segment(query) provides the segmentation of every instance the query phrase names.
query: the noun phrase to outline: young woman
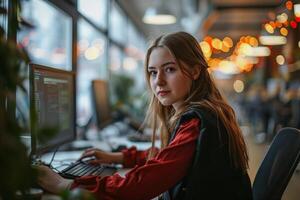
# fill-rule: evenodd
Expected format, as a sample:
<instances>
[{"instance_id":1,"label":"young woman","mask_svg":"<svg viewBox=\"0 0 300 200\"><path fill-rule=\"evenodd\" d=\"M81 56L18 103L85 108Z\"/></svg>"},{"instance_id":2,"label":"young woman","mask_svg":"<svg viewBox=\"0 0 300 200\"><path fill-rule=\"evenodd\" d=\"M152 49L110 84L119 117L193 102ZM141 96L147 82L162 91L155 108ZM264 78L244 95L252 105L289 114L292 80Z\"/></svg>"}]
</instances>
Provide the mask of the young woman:
<instances>
[{"instance_id":1,"label":"young woman","mask_svg":"<svg viewBox=\"0 0 300 200\"><path fill-rule=\"evenodd\" d=\"M208 66L204 58L198 43L190 34L183 32L177 32L157 38L147 52L145 62L145 71L147 82L151 90L151 98L146 120L151 123L154 139L156 132L160 132L162 148L158 152L154 147L154 142L148 151L139 151L133 147L118 153L110 153L95 149L87 150L82 157L95 156L98 163L120 163L127 167L133 167L123 178L117 174L112 176L100 177L95 176L83 177L70 181L63 178L44 167L40 168L45 172L39 177L39 184L48 191L56 193L63 189L83 188L92 192L97 199L149 199L159 196L164 199L252 199L251 184L247 173L248 163L248 157L246 147L240 130L236 121L234 111L225 101L214 84L207 70Z\"/></svg>"}]
</instances>

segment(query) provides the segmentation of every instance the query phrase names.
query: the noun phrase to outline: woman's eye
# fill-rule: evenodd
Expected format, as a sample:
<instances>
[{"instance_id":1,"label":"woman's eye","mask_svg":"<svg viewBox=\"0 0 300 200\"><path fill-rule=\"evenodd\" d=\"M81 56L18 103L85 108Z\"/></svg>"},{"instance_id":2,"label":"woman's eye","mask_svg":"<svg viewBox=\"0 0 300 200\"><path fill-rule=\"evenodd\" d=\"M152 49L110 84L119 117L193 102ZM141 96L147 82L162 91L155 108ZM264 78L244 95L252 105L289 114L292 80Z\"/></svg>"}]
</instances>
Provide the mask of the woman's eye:
<instances>
[{"instance_id":1,"label":"woman's eye","mask_svg":"<svg viewBox=\"0 0 300 200\"><path fill-rule=\"evenodd\" d=\"M174 72L175 70L175 68L173 67L168 67L164 70L167 72Z\"/></svg>"},{"instance_id":2,"label":"woman's eye","mask_svg":"<svg viewBox=\"0 0 300 200\"><path fill-rule=\"evenodd\" d=\"M154 76L158 73L156 71L149 71L150 76Z\"/></svg>"}]
</instances>

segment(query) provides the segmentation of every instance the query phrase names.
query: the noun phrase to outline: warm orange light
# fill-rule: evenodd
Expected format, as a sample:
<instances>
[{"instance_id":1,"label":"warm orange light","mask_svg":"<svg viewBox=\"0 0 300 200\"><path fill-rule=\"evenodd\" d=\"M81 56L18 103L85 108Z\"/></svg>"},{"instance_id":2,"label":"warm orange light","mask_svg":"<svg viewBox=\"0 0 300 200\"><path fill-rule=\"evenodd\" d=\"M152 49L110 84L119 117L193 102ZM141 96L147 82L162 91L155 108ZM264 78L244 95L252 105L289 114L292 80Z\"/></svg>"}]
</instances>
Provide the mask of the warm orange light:
<instances>
[{"instance_id":1,"label":"warm orange light","mask_svg":"<svg viewBox=\"0 0 300 200\"><path fill-rule=\"evenodd\" d=\"M276 56L276 61L279 65L283 65L285 63L285 59L283 55L280 55Z\"/></svg>"},{"instance_id":2,"label":"warm orange light","mask_svg":"<svg viewBox=\"0 0 300 200\"><path fill-rule=\"evenodd\" d=\"M243 36L240 38L240 42L245 42L245 38L247 37Z\"/></svg>"},{"instance_id":3,"label":"warm orange light","mask_svg":"<svg viewBox=\"0 0 300 200\"><path fill-rule=\"evenodd\" d=\"M270 34L274 33L274 29L271 25L267 23L268 24L264 24L266 25L264 26L266 31L269 33L272 33Z\"/></svg>"},{"instance_id":4,"label":"warm orange light","mask_svg":"<svg viewBox=\"0 0 300 200\"><path fill-rule=\"evenodd\" d=\"M222 48L222 43L220 39L216 38L215 37L212 41L212 45L215 49L219 49L218 50Z\"/></svg>"},{"instance_id":5,"label":"warm orange light","mask_svg":"<svg viewBox=\"0 0 300 200\"><path fill-rule=\"evenodd\" d=\"M218 70L225 74L236 74L240 73L240 71L236 64L237 63L235 63L231 61L226 60L222 60L219 64L218 66Z\"/></svg>"},{"instance_id":6,"label":"warm orange light","mask_svg":"<svg viewBox=\"0 0 300 200\"><path fill-rule=\"evenodd\" d=\"M276 21L276 26L277 28L281 28L282 27L282 23L281 23L278 21Z\"/></svg>"},{"instance_id":7,"label":"warm orange light","mask_svg":"<svg viewBox=\"0 0 300 200\"><path fill-rule=\"evenodd\" d=\"M204 41L208 42L210 45L212 42L212 37L208 36L207 35L204 39Z\"/></svg>"},{"instance_id":8,"label":"warm orange light","mask_svg":"<svg viewBox=\"0 0 300 200\"><path fill-rule=\"evenodd\" d=\"M233 87L235 91L235 92L239 93L243 92L244 88L244 82L240 80L235 80L233 86Z\"/></svg>"},{"instance_id":9,"label":"warm orange light","mask_svg":"<svg viewBox=\"0 0 300 200\"><path fill-rule=\"evenodd\" d=\"M211 67L213 69L217 68L218 66L221 61L220 59L214 58L212 60L211 58L208 62L209 67Z\"/></svg>"},{"instance_id":10,"label":"warm orange light","mask_svg":"<svg viewBox=\"0 0 300 200\"><path fill-rule=\"evenodd\" d=\"M283 26L280 30L280 32L283 36L287 36L288 34L288 30L285 28Z\"/></svg>"},{"instance_id":11,"label":"warm orange light","mask_svg":"<svg viewBox=\"0 0 300 200\"><path fill-rule=\"evenodd\" d=\"M247 43L241 43L238 49L238 54L242 54L245 55L249 53L250 50L251 52L251 46Z\"/></svg>"},{"instance_id":12,"label":"warm orange light","mask_svg":"<svg viewBox=\"0 0 300 200\"><path fill-rule=\"evenodd\" d=\"M89 47L89 48L85 50L84 54L86 59L89 60L93 60L97 59L100 55L100 53L101 53L99 49L95 47Z\"/></svg>"},{"instance_id":13,"label":"warm orange light","mask_svg":"<svg viewBox=\"0 0 300 200\"><path fill-rule=\"evenodd\" d=\"M276 27L276 23L274 21L270 21L269 23L272 27L274 30Z\"/></svg>"},{"instance_id":14,"label":"warm orange light","mask_svg":"<svg viewBox=\"0 0 300 200\"><path fill-rule=\"evenodd\" d=\"M200 46L203 52L203 53L207 53L207 52L211 51L210 45L207 43L209 42L203 41L201 43L200 41Z\"/></svg>"},{"instance_id":15,"label":"warm orange light","mask_svg":"<svg viewBox=\"0 0 300 200\"><path fill-rule=\"evenodd\" d=\"M255 47L258 46L258 41L255 37L251 37L249 40L249 43L250 45Z\"/></svg>"},{"instance_id":16,"label":"warm orange light","mask_svg":"<svg viewBox=\"0 0 300 200\"><path fill-rule=\"evenodd\" d=\"M201 43L200 41L200 46L205 57L206 58L210 58L212 53L211 48L208 42L204 41L202 41Z\"/></svg>"},{"instance_id":17,"label":"warm orange light","mask_svg":"<svg viewBox=\"0 0 300 200\"><path fill-rule=\"evenodd\" d=\"M230 47L229 49L228 45L227 47L223 41L222 44L221 50L224 52L229 52Z\"/></svg>"},{"instance_id":18,"label":"warm orange light","mask_svg":"<svg viewBox=\"0 0 300 200\"><path fill-rule=\"evenodd\" d=\"M286 3L286 7L288 10L292 10L293 6L293 3L291 1L287 1Z\"/></svg>"},{"instance_id":19,"label":"warm orange light","mask_svg":"<svg viewBox=\"0 0 300 200\"><path fill-rule=\"evenodd\" d=\"M233 42L231 38L229 37L225 37L223 40L223 44L229 48L231 48L233 46Z\"/></svg>"}]
</instances>

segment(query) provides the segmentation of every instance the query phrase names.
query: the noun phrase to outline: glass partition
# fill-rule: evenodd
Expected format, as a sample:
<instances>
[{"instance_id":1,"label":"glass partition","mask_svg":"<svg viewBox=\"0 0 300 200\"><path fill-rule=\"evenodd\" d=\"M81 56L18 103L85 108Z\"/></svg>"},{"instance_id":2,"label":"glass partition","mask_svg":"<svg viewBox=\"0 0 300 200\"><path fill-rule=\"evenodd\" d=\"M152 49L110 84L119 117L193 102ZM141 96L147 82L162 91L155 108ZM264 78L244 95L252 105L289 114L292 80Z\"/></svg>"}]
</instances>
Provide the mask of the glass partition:
<instances>
[{"instance_id":1,"label":"glass partition","mask_svg":"<svg viewBox=\"0 0 300 200\"><path fill-rule=\"evenodd\" d=\"M111 38L116 41L120 43L125 44L127 40L127 19L123 12L121 10L116 3L113 3L111 7L110 16L109 14L110 20L109 33Z\"/></svg>"},{"instance_id":2,"label":"glass partition","mask_svg":"<svg viewBox=\"0 0 300 200\"><path fill-rule=\"evenodd\" d=\"M77 118L79 124L85 124L92 114L91 99L91 81L95 79L108 79L108 71L106 57L106 50L107 42L105 36L99 32L88 23L82 19L78 19L78 48L77 57L78 61L77 76Z\"/></svg>"},{"instance_id":3,"label":"glass partition","mask_svg":"<svg viewBox=\"0 0 300 200\"><path fill-rule=\"evenodd\" d=\"M103 28L106 28L107 26L107 8L108 8L107 4L108 4L107 0L78 0L78 8L79 12L80 12L90 20L97 25Z\"/></svg>"},{"instance_id":4,"label":"glass partition","mask_svg":"<svg viewBox=\"0 0 300 200\"><path fill-rule=\"evenodd\" d=\"M2 14L0 14L0 25L4 30L4 31L7 35L7 16ZM2 0L4 1L0 1L0 7L7 9L8 5L6 4L8 3L7 0Z\"/></svg>"},{"instance_id":5,"label":"glass partition","mask_svg":"<svg viewBox=\"0 0 300 200\"><path fill-rule=\"evenodd\" d=\"M22 29L18 34L18 43L26 47L33 62L41 64L48 65L61 69L72 70L71 62L72 60L72 18L66 14L61 10L50 4L40 0L32 0L28 1L22 1L22 17L36 27L32 29Z\"/></svg>"}]
</instances>

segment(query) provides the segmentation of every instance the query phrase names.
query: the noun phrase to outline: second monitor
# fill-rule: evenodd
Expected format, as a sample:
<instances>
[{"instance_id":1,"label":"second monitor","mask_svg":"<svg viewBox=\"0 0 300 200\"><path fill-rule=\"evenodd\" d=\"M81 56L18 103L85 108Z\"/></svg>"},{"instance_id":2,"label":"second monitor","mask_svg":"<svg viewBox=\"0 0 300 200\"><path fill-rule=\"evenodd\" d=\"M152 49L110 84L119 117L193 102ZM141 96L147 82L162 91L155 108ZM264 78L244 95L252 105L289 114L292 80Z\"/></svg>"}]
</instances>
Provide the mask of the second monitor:
<instances>
[{"instance_id":1,"label":"second monitor","mask_svg":"<svg viewBox=\"0 0 300 200\"><path fill-rule=\"evenodd\" d=\"M96 122L99 129L102 129L113 121L113 118L111 112L109 100L108 85L106 81L102 80L93 80L92 83L92 101L94 109L94 114L96 117Z\"/></svg>"}]
</instances>

